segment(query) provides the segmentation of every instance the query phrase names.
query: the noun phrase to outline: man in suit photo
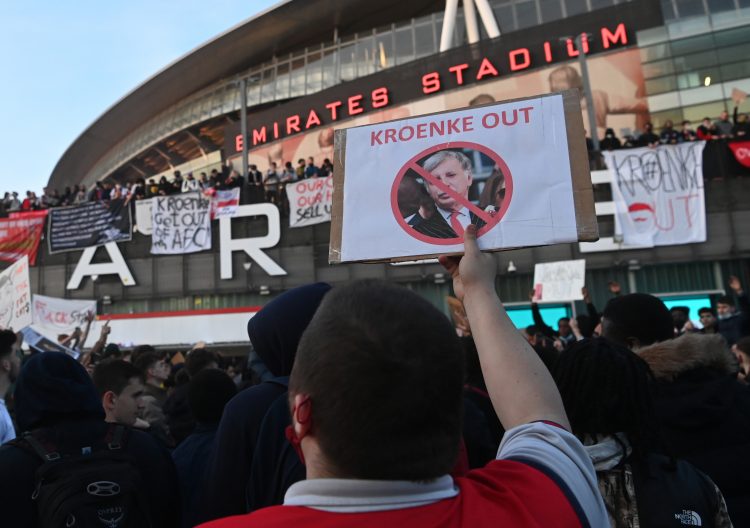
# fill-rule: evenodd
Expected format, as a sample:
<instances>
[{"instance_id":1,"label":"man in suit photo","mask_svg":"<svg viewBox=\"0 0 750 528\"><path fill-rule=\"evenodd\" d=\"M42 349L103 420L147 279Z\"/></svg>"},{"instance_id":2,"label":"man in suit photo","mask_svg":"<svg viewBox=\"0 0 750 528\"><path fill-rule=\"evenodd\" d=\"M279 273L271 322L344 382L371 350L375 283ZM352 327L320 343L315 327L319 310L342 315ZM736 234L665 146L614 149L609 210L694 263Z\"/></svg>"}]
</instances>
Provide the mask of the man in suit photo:
<instances>
[{"instance_id":1,"label":"man in suit photo","mask_svg":"<svg viewBox=\"0 0 750 528\"><path fill-rule=\"evenodd\" d=\"M423 208L417 213L408 219L408 223L418 232L429 237L448 239L461 237L468 224L473 224L480 228L485 225L485 221L479 217L465 205L469 200L469 190L473 181L472 166L470 159L460 151L444 150L431 155L422 163L422 168L435 179L454 192L449 193L443 188L425 179L425 188L434 205L432 209L423 214ZM464 198L463 203L457 197Z\"/></svg>"}]
</instances>

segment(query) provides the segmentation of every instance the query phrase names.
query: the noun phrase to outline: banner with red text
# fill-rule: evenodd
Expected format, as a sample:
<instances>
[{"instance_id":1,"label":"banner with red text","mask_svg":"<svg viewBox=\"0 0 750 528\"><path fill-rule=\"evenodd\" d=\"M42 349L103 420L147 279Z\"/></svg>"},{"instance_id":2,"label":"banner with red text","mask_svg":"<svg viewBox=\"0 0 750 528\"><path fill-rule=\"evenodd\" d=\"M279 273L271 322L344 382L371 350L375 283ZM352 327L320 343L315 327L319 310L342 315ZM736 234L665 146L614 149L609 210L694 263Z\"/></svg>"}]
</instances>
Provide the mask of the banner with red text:
<instances>
[{"instance_id":1,"label":"banner with red text","mask_svg":"<svg viewBox=\"0 0 750 528\"><path fill-rule=\"evenodd\" d=\"M313 178L287 184L286 188L290 209L290 227L292 228L308 226L331 221L331 208L333 193L333 178L329 176L324 178Z\"/></svg>"},{"instance_id":2,"label":"banner with red text","mask_svg":"<svg viewBox=\"0 0 750 528\"><path fill-rule=\"evenodd\" d=\"M32 323L31 299L29 267L29 258L24 256L0 274L0 329L11 329L18 332Z\"/></svg>"},{"instance_id":3,"label":"banner with red text","mask_svg":"<svg viewBox=\"0 0 750 528\"><path fill-rule=\"evenodd\" d=\"M735 142L729 143L729 146L732 151L734 155L736 160L745 167L750 168L750 141L744 141L740 142Z\"/></svg>"},{"instance_id":4,"label":"banner with red text","mask_svg":"<svg viewBox=\"0 0 750 528\"><path fill-rule=\"evenodd\" d=\"M57 298L34 294L32 298L32 316L34 326L44 333L51 335L56 335L62 333L72 333L75 328L85 326L89 314L96 314L96 300L78 300Z\"/></svg>"},{"instance_id":5,"label":"banner with red text","mask_svg":"<svg viewBox=\"0 0 750 528\"><path fill-rule=\"evenodd\" d=\"M28 256L31 265L35 264L39 245L43 234L46 212L45 210L42 214L32 213L28 216L20 215L5 219L0 219L0 260L8 262L15 262L23 256Z\"/></svg>"},{"instance_id":6,"label":"banner with red text","mask_svg":"<svg viewBox=\"0 0 750 528\"><path fill-rule=\"evenodd\" d=\"M612 193L615 204L618 228L625 244L646 247L673 245L706 241L706 222L702 157L705 142L697 141L675 145L668 145L652 148L625 149L603 153L608 167L612 172Z\"/></svg>"}]
</instances>

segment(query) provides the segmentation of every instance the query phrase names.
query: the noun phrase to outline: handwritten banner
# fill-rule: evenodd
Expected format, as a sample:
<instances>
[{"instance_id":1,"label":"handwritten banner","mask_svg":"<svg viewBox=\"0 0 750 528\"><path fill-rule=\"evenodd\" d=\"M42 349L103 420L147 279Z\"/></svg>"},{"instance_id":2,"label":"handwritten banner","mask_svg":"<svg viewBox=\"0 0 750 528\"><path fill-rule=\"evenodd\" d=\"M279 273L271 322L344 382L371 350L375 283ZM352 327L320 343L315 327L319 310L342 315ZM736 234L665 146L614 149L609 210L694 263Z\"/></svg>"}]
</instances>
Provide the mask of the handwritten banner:
<instances>
[{"instance_id":1,"label":"handwritten banner","mask_svg":"<svg viewBox=\"0 0 750 528\"><path fill-rule=\"evenodd\" d=\"M96 300L77 300L63 299L34 294L32 298L32 314L33 324L41 330L56 333L70 333L77 327L83 327L86 323L86 318L89 313L96 314Z\"/></svg>"},{"instance_id":2,"label":"handwritten banner","mask_svg":"<svg viewBox=\"0 0 750 528\"><path fill-rule=\"evenodd\" d=\"M536 263L534 271L534 302L566 302L582 299L582 289L585 283L585 259L564 261L544 263Z\"/></svg>"},{"instance_id":3,"label":"handwritten banner","mask_svg":"<svg viewBox=\"0 0 750 528\"><path fill-rule=\"evenodd\" d=\"M90 202L74 206L49 209L48 241L50 253L79 250L91 247L103 245L110 242L131 241L131 222L130 209L123 199L107 201Z\"/></svg>"},{"instance_id":4,"label":"handwritten banner","mask_svg":"<svg viewBox=\"0 0 750 528\"><path fill-rule=\"evenodd\" d=\"M331 221L331 208L333 193L333 178L329 176L324 178L312 178L288 184L286 189L290 207L290 228L308 226Z\"/></svg>"},{"instance_id":5,"label":"handwritten banner","mask_svg":"<svg viewBox=\"0 0 750 528\"><path fill-rule=\"evenodd\" d=\"M211 200L200 193L195 192L153 198L152 222L153 228L151 254L181 254L192 253L211 249L211 233L210 218Z\"/></svg>"},{"instance_id":6,"label":"handwritten banner","mask_svg":"<svg viewBox=\"0 0 750 528\"><path fill-rule=\"evenodd\" d=\"M617 223L625 244L644 247L674 245L706 241L706 223L702 157L705 142L699 141L675 145L604 152L606 162L613 174L612 193L616 209Z\"/></svg>"},{"instance_id":7,"label":"handwritten banner","mask_svg":"<svg viewBox=\"0 0 750 528\"><path fill-rule=\"evenodd\" d=\"M36 257L43 232L46 215L46 210L41 214L36 214L28 216L17 216L7 219L0 219L0 260L8 262L15 262L23 256L28 256L31 265L36 264Z\"/></svg>"},{"instance_id":8,"label":"handwritten banner","mask_svg":"<svg viewBox=\"0 0 750 528\"><path fill-rule=\"evenodd\" d=\"M11 329L18 331L32 324L31 299L29 268L29 258L25 255L0 274L0 329Z\"/></svg>"}]
</instances>

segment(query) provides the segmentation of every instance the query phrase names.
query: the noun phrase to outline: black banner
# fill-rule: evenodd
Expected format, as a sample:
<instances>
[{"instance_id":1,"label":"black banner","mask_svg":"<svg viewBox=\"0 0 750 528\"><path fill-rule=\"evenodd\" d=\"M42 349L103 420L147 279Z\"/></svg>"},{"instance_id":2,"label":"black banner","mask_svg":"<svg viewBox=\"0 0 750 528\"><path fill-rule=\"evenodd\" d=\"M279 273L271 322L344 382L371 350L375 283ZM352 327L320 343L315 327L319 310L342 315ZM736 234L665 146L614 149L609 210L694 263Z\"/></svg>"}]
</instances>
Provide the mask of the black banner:
<instances>
[{"instance_id":1,"label":"black banner","mask_svg":"<svg viewBox=\"0 0 750 528\"><path fill-rule=\"evenodd\" d=\"M131 230L132 225L130 209L123 198L106 202L102 201L87 203L75 206L49 209L48 236L49 252L54 253L79 250L112 242L128 241L132 239Z\"/></svg>"}]
</instances>

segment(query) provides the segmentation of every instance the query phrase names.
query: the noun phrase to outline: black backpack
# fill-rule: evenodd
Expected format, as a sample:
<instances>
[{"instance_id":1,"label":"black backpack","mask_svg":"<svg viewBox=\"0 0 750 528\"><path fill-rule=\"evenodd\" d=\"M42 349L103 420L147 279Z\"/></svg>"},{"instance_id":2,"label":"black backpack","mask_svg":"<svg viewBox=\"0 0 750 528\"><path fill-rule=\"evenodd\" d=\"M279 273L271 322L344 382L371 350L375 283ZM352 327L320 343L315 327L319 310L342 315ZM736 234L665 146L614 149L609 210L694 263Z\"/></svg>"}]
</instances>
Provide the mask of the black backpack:
<instances>
[{"instance_id":1,"label":"black backpack","mask_svg":"<svg viewBox=\"0 0 750 528\"><path fill-rule=\"evenodd\" d=\"M23 435L21 442L27 444L44 462L36 471L36 484L32 497L36 506L38 526L46 528L66 527L148 528L153 526L147 501L143 489L140 473L129 456L124 451L128 431L124 426L112 424L109 428L102 448L82 447L79 454L61 454L56 447L28 432Z\"/></svg>"}]
</instances>

